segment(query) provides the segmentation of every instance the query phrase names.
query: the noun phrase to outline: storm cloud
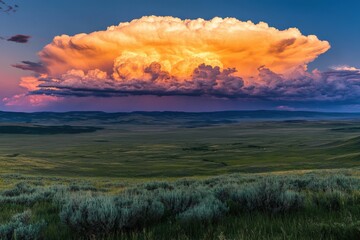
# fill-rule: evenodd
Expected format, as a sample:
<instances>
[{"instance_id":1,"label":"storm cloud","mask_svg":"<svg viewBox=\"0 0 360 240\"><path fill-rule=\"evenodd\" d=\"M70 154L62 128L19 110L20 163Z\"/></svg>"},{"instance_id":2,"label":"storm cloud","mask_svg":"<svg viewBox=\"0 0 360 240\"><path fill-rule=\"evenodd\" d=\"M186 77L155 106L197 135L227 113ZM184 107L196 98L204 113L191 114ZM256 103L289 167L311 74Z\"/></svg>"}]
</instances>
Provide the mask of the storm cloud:
<instances>
[{"instance_id":1,"label":"storm cloud","mask_svg":"<svg viewBox=\"0 0 360 240\"><path fill-rule=\"evenodd\" d=\"M307 71L307 65L331 47L327 41L321 41L314 35L305 36L296 28L281 30L274 28L263 22L256 24L249 21L243 22L233 18L223 18L184 20L178 18L149 16L109 27L105 30L87 34L83 33L72 36L65 35L57 36L39 52L40 63L26 61L12 66L25 70L34 71L34 76L22 78L20 85L28 91L27 96L50 96L54 97L79 96L95 96L104 97L138 95L171 96L169 95L206 96L220 98L250 98L274 101L352 101L360 96L359 84L360 74L359 69L348 67L334 68L324 72L316 70L312 72Z\"/></svg>"}]
</instances>

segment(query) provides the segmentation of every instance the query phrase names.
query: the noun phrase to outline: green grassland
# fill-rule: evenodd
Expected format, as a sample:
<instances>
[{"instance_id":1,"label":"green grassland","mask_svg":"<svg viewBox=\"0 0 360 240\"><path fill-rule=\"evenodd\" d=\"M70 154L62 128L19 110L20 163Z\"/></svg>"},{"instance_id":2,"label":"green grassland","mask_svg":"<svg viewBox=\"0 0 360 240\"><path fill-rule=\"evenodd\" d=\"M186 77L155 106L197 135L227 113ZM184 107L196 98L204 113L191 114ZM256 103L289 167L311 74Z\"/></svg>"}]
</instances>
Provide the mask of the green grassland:
<instances>
[{"instance_id":1,"label":"green grassland","mask_svg":"<svg viewBox=\"0 0 360 240\"><path fill-rule=\"evenodd\" d=\"M300 112L261 112L188 114L182 113L153 113L105 114L96 112L59 114L53 113L24 114L0 112L0 240L26 239L220 239L360 239L360 121L359 116Z\"/></svg>"},{"instance_id":2,"label":"green grassland","mask_svg":"<svg viewBox=\"0 0 360 240\"><path fill-rule=\"evenodd\" d=\"M57 129L53 130L49 127L49 134L44 134L44 129L38 134L32 130L33 134L9 133L0 133L0 173L18 173L30 175L84 177L149 178L203 176L239 172L261 172L312 169L347 168L359 166L360 121L354 120L324 120L298 121L280 120L278 121L261 121L220 124L202 127L186 127L171 124L157 125L122 124L106 125L95 124L79 130L98 129L93 132L61 134L56 134ZM30 125L32 129L37 127Z\"/></svg>"}]
</instances>

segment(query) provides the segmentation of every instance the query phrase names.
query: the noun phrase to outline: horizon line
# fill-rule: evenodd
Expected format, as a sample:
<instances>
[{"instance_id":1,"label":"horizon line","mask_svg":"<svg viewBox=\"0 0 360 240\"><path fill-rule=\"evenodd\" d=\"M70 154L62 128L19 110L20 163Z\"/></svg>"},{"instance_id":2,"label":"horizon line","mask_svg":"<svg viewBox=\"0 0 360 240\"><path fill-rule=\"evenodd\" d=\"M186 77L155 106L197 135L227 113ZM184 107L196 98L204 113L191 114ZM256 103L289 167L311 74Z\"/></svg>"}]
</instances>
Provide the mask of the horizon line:
<instances>
[{"instance_id":1,"label":"horizon line","mask_svg":"<svg viewBox=\"0 0 360 240\"><path fill-rule=\"evenodd\" d=\"M243 112L293 112L312 113L335 114L360 114L360 112L344 112L324 111L302 110L286 110L276 109L272 110L266 109L259 109L257 110L232 110L210 111L178 111L166 110L162 111L158 110L154 111L139 110L133 111L111 111L91 110L87 110L81 111L83 110L65 111L11 111L6 111L0 110L0 113L24 113L28 114L43 113L60 113L58 114L65 113L102 113L106 114L123 113L129 113L127 114L136 113L205 113L210 113Z\"/></svg>"}]
</instances>

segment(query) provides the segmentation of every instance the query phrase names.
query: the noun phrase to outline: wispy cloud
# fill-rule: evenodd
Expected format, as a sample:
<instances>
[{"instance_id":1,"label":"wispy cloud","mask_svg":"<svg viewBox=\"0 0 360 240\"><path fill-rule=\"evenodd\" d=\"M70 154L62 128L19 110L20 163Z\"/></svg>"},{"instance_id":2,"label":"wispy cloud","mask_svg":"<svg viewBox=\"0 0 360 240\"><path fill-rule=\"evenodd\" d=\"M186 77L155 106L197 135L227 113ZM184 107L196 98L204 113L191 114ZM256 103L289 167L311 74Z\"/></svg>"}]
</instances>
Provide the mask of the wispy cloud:
<instances>
[{"instance_id":1,"label":"wispy cloud","mask_svg":"<svg viewBox=\"0 0 360 240\"><path fill-rule=\"evenodd\" d=\"M46 69L41 62L21 61L23 62L16 64L11 65L16 68L18 68L24 70L32 71L38 73L45 73L46 71Z\"/></svg>"},{"instance_id":2,"label":"wispy cloud","mask_svg":"<svg viewBox=\"0 0 360 240\"><path fill-rule=\"evenodd\" d=\"M7 13L16 12L18 10L19 6L17 4L11 3L11 4L4 0L0 0L0 11L3 12Z\"/></svg>"}]
</instances>

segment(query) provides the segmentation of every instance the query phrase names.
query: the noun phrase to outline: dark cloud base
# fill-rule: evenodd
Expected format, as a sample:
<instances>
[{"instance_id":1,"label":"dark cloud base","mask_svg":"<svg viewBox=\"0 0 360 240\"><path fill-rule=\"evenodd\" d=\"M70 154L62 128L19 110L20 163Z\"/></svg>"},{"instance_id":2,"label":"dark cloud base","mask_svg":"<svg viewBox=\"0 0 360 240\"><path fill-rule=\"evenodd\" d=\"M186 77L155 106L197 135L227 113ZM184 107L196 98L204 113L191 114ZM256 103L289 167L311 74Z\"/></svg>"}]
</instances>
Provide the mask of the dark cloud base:
<instances>
[{"instance_id":1,"label":"dark cloud base","mask_svg":"<svg viewBox=\"0 0 360 240\"><path fill-rule=\"evenodd\" d=\"M226 69L222 70L218 67L213 67L208 65L202 64L195 69L190 79L180 80L166 72L161 70L161 66L157 63L152 63L144 71L150 75L150 80L134 79L130 81L120 81L109 78L105 79L90 78L86 75L81 77L74 75L68 74L58 78L43 78L39 79L38 89L29 93L32 94L43 94L52 96L101 97L128 96L134 95L175 96L207 96L216 98L237 99L256 99L264 101L312 102L329 102L356 103L360 97L360 71L356 69L346 69L330 70L323 72L313 73L303 72L287 78L282 75L274 73L269 69L265 67L259 67L256 81L245 83L241 77L233 76L237 69ZM44 72L41 64L27 62L21 67L22 69L33 70L37 68Z\"/></svg>"}]
</instances>

